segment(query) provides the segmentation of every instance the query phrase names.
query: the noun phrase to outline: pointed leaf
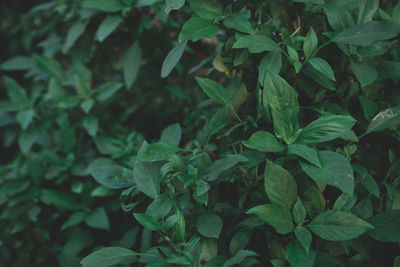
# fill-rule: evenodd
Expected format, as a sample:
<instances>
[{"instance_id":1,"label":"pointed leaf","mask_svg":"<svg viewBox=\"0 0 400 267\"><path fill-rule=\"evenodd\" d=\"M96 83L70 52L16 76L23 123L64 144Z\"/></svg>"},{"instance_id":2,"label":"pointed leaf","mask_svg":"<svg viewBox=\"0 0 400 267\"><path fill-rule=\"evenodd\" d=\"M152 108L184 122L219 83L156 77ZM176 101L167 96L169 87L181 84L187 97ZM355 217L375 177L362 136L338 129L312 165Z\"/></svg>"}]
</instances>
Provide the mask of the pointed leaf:
<instances>
[{"instance_id":1,"label":"pointed leaf","mask_svg":"<svg viewBox=\"0 0 400 267\"><path fill-rule=\"evenodd\" d=\"M179 61L185 49L187 42L187 40L177 44L168 54L164 60L162 66L161 73L161 77L163 78L167 77Z\"/></svg>"},{"instance_id":2,"label":"pointed leaf","mask_svg":"<svg viewBox=\"0 0 400 267\"><path fill-rule=\"evenodd\" d=\"M280 46L271 39L269 37L259 34L255 35L248 35L244 36L239 39L233 44L233 48L248 48L251 54L252 53L260 53L266 51L280 51Z\"/></svg>"},{"instance_id":3,"label":"pointed leaf","mask_svg":"<svg viewBox=\"0 0 400 267\"><path fill-rule=\"evenodd\" d=\"M231 108L232 105L232 100L228 90L225 88L220 84L210 79L206 78L204 78L196 77L196 80L199 85L207 96L209 97L217 103L222 104L224 104Z\"/></svg>"},{"instance_id":4,"label":"pointed leaf","mask_svg":"<svg viewBox=\"0 0 400 267\"><path fill-rule=\"evenodd\" d=\"M286 234L290 233L293 229L293 225L292 218L290 212L287 207L274 204L265 204L267 205L262 205L251 208L246 214L256 214L259 218L275 228L276 231L281 234Z\"/></svg>"},{"instance_id":5,"label":"pointed leaf","mask_svg":"<svg viewBox=\"0 0 400 267\"><path fill-rule=\"evenodd\" d=\"M107 247L98 250L94 252L82 259L80 263L81 263L83 267L104 267L113 266L122 262L131 262L135 261L136 257L135 256L139 254L131 250L125 248L119 247Z\"/></svg>"},{"instance_id":6,"label":"pointed leaf","mask_svg":"<svg viewBox=\"0 0 400 267\"><path fill-rule=\"evenodd\" d=\"M280 152L284 150L285 149L283 145L275 138L275 136L268 132L264 131L257 131L256 133L252 134L248 141L242 141L242 142L246 147L257 150L263 152Z\"/></svg>"}]
</instances>

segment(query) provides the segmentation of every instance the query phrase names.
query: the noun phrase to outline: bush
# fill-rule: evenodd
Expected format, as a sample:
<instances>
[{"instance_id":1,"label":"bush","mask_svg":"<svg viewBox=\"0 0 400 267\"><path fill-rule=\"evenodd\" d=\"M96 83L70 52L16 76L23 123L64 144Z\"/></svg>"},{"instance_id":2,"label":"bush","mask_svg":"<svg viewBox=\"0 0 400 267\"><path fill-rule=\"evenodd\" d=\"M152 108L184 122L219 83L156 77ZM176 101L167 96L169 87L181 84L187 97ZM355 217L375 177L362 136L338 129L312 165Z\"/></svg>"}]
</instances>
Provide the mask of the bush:
<instances>
[{"instance_id":1,"label":"bush","mask_svg":"<svg viewBox=\"0 0 400 267\"><path fill-rule=\"evenodd\" d=\"M399 89L400 67L400 4L393 0L269 0L164 0L43 0L39 1L17 1L0 4L1 74L0 120L2 149L0 173L0 266L134 266L204 266L208 267L251 266L399 266L400 222L400 97Z\"/></svg>"}]
</instances>

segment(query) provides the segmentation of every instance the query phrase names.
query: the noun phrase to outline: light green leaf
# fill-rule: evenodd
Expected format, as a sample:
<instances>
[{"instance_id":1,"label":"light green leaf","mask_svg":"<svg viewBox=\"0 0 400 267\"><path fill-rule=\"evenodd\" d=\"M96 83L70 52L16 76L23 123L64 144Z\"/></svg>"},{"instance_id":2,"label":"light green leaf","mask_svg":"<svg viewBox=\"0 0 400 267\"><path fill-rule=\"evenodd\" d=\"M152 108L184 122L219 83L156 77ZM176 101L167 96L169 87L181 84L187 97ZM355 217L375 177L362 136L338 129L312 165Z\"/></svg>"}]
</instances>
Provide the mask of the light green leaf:
<instances>
[{"instance_id":1,"label":"light green leaf","mask_svg":"<svg viewBox=\"0 0 400 267\"><path fill-rule=\"evenodd\" d=\"M135 81L137 77L140 68L141 62L142 53L141 50L139 43L136 41L128 50L125 54L124 57L124 62L123 71L125 84L127 89L129 90Z\"/></svg>"},{"instance_id":2,"label":"light green leaf","mask_svg":"<svg viewBox=\"0 0 400 267\"><path fill-rule=\"evenodd\" d=\"M82 7L92 9L98 10L106 12L116 12L121 11L124 7L120 0L84 0L82 3Z\"/></svg>"},{"instance_id":3,"label":"light green leaf","mask_svg":"<svg viewBox=\"0 0 400 267\"><path fill-rule=\"evenodd\" d=\"M359 6L359 10L358 14L357 23L358 24L365 22L371 21L374 15L378 9L379 7L379 0L362 0Z\"/></svg>"},{"instance_id":4,"label":"light green leaf","mask_svg":"<svg viewBox=\"0 0 400 267\"><path fill-rule=\"evenodd\" d=\"M168 54L164 60L162 65L161 72L161 77L163 78L167 77L179 61L182 56L186 46L187 42L187 40L177 44Z\"/></svg>"},{"instance_id":5,"label":"light green leaf","mask_svg":"<svg viewBox=\"0 0 400 267\"><path fill-rule=\"evenodd\" d=\"M349 44L364 46L369 46L376 42L393 38L400 33L400 23L392 21L371 21L367 22L353 26L341 32L332 39L334 41L338 43Z\"/></svg>"},{"instance_id":6,"label":"light green leaf","mask_svg":"<svg viewBox=\"0 0 400 267\"><path fill-rule=\"evenodd\" d=\"M184 6L185 2L185 0L166 0L165 3L165 11L168 15L172 10L176 10L179 9Z\"/></svg>"},{"instance_id":7,"label":"light green leaf","mask_svg":"<svg viewBox=\"0 0 400 267\"><path fill-rule=\"evenodd\" d=\"M366 134L369 133L377 131L381 131L385 129L393 127L399 124L400 124L400 105L394 107L392 107L385 110L379 113L373 118L368 126L366 133Z\"/></svg>"},{"instance_id":8,"label":"light green leaf","mask_svg":"<svg viewBox=\"0 0 400 267\"><path fill-rule=\"evenodd\" d=\"M314 57L307 62L309 62L311 66L324 75L328 78L333 81L336 81L333 69L331 67L328 62L321 58Z\"/></svg>"},{"instance_id":9,"label":"light green leaf","mask_svg":"<svg viewBox=\"0 0 400 267\"><path fill-rule=\"evenodd\" d=\"M268 197L273 204L276 204L282 206L286 206L289 210L296 201L297 195L297 187L296 182L292 175L285 169L269 160L267 160L265 169L264 174L264 183L265 191Z\"/></svg>"},{"instance_id":10,"label":"light green leaf","mask_svg":"<svg viewBox=\"0 0 400 267\"><path fill-rule=\"evenodd\" d=\"M214 238L218 239L223 227L223 223L221 218L218 216L212 213L202 213L198 216L196 224L197 231L205 237Z\"/></svg>"},{"instance_id":11,"label":"light green leaf","mask_svg":"<svg viewBox=\"0 0 400 267\"><path fill-rule=\"evenodd\" d=\"M296 140L297 143L317 143L329 141L337 138L349 132L356 122L355 119L350 116L346 115L334 115L330 116L322 117L312 122L302 129L298 136Z\"/></svg>"},{"instance_id":12,"label":"light green leaf","mask_svg":"<svg viewBox=\"0 0 400 267\"><path fill-rule=\"evenodd\" d=\"M108 188L115 189L119 189L127 187L133 184L131 183L125 183L117 178L122 176L122 167L116 164L113 160L105 158L97 158L91 162L88 166L88 171L98 183Z\"/></svg>"},{"instance_id":13,"label":"light green leaf","mask_svg":"<svg viewBox=\"0 0 400 267\"><path fill-rule=\"evenodd\" d=\"M400 242L400 210L394 210L390 211L386 211L378 214L366 220L376 228L367 233L376 240L386 242L396 242L396 243Z\"/></svg>"},{"instance_id":14,"label":"light green leaf","mask_svg":"<svg viewBox=\"0 0 400 267\"><path fill-rule=\"evenodd\" d=\"M206 19L213 20L218 20L222 19L222 5L215 1L211 0L188 0L189 3L192 10L199 16Z\"/></svg>"},{"instance_id":15,"label":"light green leaf","mask_svg":"<svg viewBox=\"0 0 400 267\"><path fill-rule=\"evenodd\" d=\"M233 48L248 48L251 54L252 53L260 53L266 51L280 51L280 46L271 39L264 35L258 34L256 35L248 35L244 36L239 39L233 44Z\"/></svg>"},{"instance_id":16,"label":"light green leaf","mask_svg":"<svg viewBox=\"0 0 400 267\"><path fill-rule=\"evenodd\" d=\"M196 77L195 79L206 95L209 97L217 103L227 105L228 107L232 107L232 100L228 90L225 88L220 84L210 79L206 78L204 78Z\"/></svg>"},{"instance_id":17,"label":"light green leaf","mask_svg":"<svg viewBox=\"0 0 400 267\"><path fill-rule=\"evenodd\" d=\"M107 247L98 250L92 253L81 260L82 267L106 267L113 266L122 262L126 263L128 262L132 262L136 260L136 255L141 255L129 249L118 247Z\"/></svg>"},{"instance_id":18,"label":"light green leaf","mask_svg":"<svg viewBox=\"0 0 400 267\"><path fill-rule=\"evenodd\" d=\"M351 196L353 196L354 190L354 180L353 171L350 164L344 156L338 153L330 151L319 151L319 158L322 164L321 168L315 166L301 161L300 164L304 172L316 182L331 185L340 189Z\"/></svg>"},{"instance_id":19,"label":"light green leaf","mask_svg":"<svg viewBox=\"0 0 400 267\"><path fill-rule=\"evenodd\" d=\"M265 204L267 205L262 205L251 208L250 210L245 213L250 214L256 214L259 218L267 223L273 227L278 233L282 234L286 234L290 233L293 229L293 223L291 215L289 210L287 207L274 204Z\"/></svg>"},{"instance_id":20,"label":"light green leaf","mask_svg":"<svg viewBox=\"0 0 400 267\"><path fill-rule=\"evenodd\" d=\"M146 146L140 156L138 156L138 160L141 161L145 161L150 162L167 160L169 158L177 152L181 150L180 148L170 144L168 143L158 142Z\"/></svg>"},{"instance_id":21,"label":"light green leaf","mask_svg":"<svg viewBox=\"0 0 400 267\"><path fill-rule=\"evenodd\" d=\"M147 162L139 161L137 160L134 165L133 175L138 189L139 190L148 196L154 199L158 197L160 189L160 164L156 163ZM137 154L137 158L140 158L144 150L149 146L145 140L142 145Z\"/></svg>"},{"instance_id":22,"label":"light green leaf","mask_svg":"<svg viewBox=\"0 0 400 267\"><path fill-rule=\"evenodd\" d=\"M62 49L62 53L66 54L69 50L75 43L79 38L85 31L87 23L87 21L79 21L72 25L67 34L66 39L64 45Z\"/></svg>"},{"instance_id":23,"label":"light green leaf","mask_svg":"<svg viewBox=\"0 0 400 267\"><path fill-rule=\"evenodd\" d=\"M145 228L152 231L156 231L161 229L161 225L156 218L153 217L147 214L141 213L133 213L134 216L137 221Z\"/></svg>"},{"instance_id":24,"label":"light green leaf","mask_svg":"<svg viewBox=\"0 0 400 267\"><path fill-rule=\"evenodd\" d=\"M114 16L109 16L104 20L103 20L98 29L96 33L96 37L99 42L101 42L107 38L111 33L115 31L115 30L118 26L123 20L121 16L119 15L112 15Z\"/></svg>"},{"instance_id":25,"label":"light green leaf","mask_svg":"<svg viewBox=\"0 0 400 267\"><path fill-rule=\"evenodd\" d=\"M85 219L85 223L90 227L99 229L108 230L109 230L109 220L106 212L103 207L99 207L87 215Z\"/></svg>"},{"instance_id":26,"label":"light green leaf","mask_svg":"<svg viewBox=\"0 0 400 267\"><path fill-rule=\"evenodd\" d=\"M203 38L210 38L216 35L218 30L218 27L211 21L210 20L198 17L192 17L184 23L181 33L179 34L178 41L181 42L185 40L197 41Z\"/></svg>"},{"instance_id":27,"label":"light green leaf","mask_svg":"<svg viewBox=\"0 0 400 267\"><path fill-rule=\"evenodd\" d=\"M320 214L311 221L307 226L310 230L320 237L326 240L333 241L342 241L349 240L355 238L368 231L374 228L371 224L357 217L350 213L336 210L330 210L324 212Z\"/></svg>"},{"instance_id":28,"label":"light green leaf","mask_svg":"<svg viewBox=\"0 0 400 267\"><path fill-rule=\"evenodd\" d=\"M317 166L317 167L321 167L322 166L320 161L318 157L318 151L306 145L302 144L290 144L288 148L288 154L293 154L298 156Z\"/></svg>"},{"instance_id":29,"label":"light green leaf","mask_svg":"<svg viewBox=\"0 0 400 267\"><path fill-rule=\"evenodd\" d=\"M304 41L303 46L304 53L307 59L311 57L311 56L316 49L318 45L318 39L316 34L312 27L311 27L306 36Z\"/></svg>"},{"instance_id":30,"label":"light green leaf","mask_svg":"<svg viewBox=\"0 0 400 267\"><path fill-rule=\"evenodd\" d=\"M350 66L354 74L360 83L361 87L364 87L373 83L378 77L378 73L376 68L372 66L367 63L360 63L362 64L352 62Z\"/></svg>"},{"instance_id":31,"label":"light green leaf","mask_svg":"<svg viewBox=\"0 0 400 267\"><path fill-rule=\"evenodd\" d=\"M275 136L268 132L264 131L257 131L256 133L252 134L248 141L242 141L242 142L246 147L257 150L263 152L279 152L284 150L285 149L283 145L275 138Z\"/></svg>"}]
</instances>

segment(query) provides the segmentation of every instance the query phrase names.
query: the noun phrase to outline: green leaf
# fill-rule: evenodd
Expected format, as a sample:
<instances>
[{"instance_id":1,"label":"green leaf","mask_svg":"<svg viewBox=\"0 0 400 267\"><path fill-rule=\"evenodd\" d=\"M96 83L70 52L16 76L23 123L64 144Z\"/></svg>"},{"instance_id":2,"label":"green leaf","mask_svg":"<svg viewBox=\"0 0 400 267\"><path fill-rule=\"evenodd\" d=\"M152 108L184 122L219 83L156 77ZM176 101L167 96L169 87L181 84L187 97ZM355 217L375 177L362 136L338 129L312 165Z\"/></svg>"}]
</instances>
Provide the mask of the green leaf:
<instances>
[{"instance_id":1,"label":"green leaf","mask_svg":"<svg viewBox=\"0 0 400 267\"><path fill-rule=\"evenodd\" d=\"M369 192L378 198L380 197L380 193L378 185L374 178L370 175L367 169L363 166L359 164L353 164L352 166L355 171L361 176L361 183L364 187Z\"/></svg>"},{"instance_id":2,"label":"green leaf","mask_svg":"<svg viewBox=\"0 0 400 267\"><path fill-rule=\"evenodd\" d=\"M315 143L326 142L335 139L344 135L351 130L355 123L355 119L350 116L346 115L335 115L329 116L322 117L312 122L305 127L300 131L299 135L296 140L297 143Z\"/></svg>"},{"instance_id":3,"label":"green leaf","mask_svg":"<svg viewBox=\"0 0 400 267\"><path fill-rule=\"evenodd\" d=\"M156 218L153 217L147 214L141 213L133 213L134 216L137 221L145 228L152 231L156 231L161 229L161 225Z\"/></svg>"},{"instance_id":4,"label":"green leaf","mask_svg":"<svg viewBox=\"0 0 400 267\"><path fill-rule=\"evenodd\" d=\"M284 257L285 255L285 257L292 267L313 267L315 262L316 256L316 252L314 251L307 252L295 241L291 241L286 247Z\"/></svg>"},{"instance_id":5,"label":"green leaf","mask_svg":"<svg viewBox=\"0 0 400 267\"><path fill-rule=\"evenodd\" d=\"M293 207L293 217L295 222L300 225L303 224L304 221L306 217L306 210L303 203L299 197L297 197L297 200Z\"/></svg>"},{"instance_id":6,"label":"green leaf","mask_svg":"<svg viewBox=\"0 0 400 267\"><path fill-rule=\"evenodd\" d=\"M354 74L360 83L361 87L364 87L373 83L378 77L378 73L376 68L366 63L362 63L360 64L351 62L351 68Z\"/></svg>"},{"instance_id":7,"label":"green leaf","mask_svg":"<svg viewBox=\"0 0 400 267\"><path fill-rule=\"evenodd\" d=\"M58 208L64 210L79 210L83 209L83 206L71 195L58 191L56 191L48 189L42 189L41 192L41 196L40 194L41 199L44 203L53 205Z\"/></svg>"},{"instance_id":8,"label":"green leaf","mask_svg":"<svg viewBox=\"0 0 400 267\"><path fill-rule=\"evenodd\" d=\"M152 203L147 207L146 214L149 215L154 218L159 219L166 217L168 215L174 204L174 202L166 193L160 195L155 199L154 199Z\"/></svg>"},{"instance_id":9,"label":"green leaf","mask_svg":"<svg viewBox=\"0 0 400 267\"><path fill-rule=\"evenodd\" d=\"M302 144L290 144L288 148L288 154L293 154L298 156L304 159L318 167L322 167L321 163L318 157L318 151L306 145Z\"/></svg>"},{"instance_id":10,"label":"green leaf","mask_svg":"<svg viewBox=\"0 0 400 267\"><path fill-rule=\"evenodd\" d=\"M122 262L126 263L130 262L134 262L136 260L136 256L140 254L128 249L120 247L107 247L98 250L94 252L82 259L80 263L81 263L83 267L106 267L113 266Z\"/></svg>"},{"instance_id":11,"label":"green leaf","mask_svg":"<svg viewBox=\"0 0 400 267\"><path fill-rule=\"evenodd\" d=\"M308 66L303 68L302 67L302 72L307 76L313 80L320 85L321 85L326 88L331 90L335 90L336 89L335 84L324 75L320 72L318 71L314 68L310 66Z\"/></svg>"},{"instance_id":12,"label":"green leaf","mask_svg":"<svg viewBox=\"0 0 400 267\"><path fill-rule=\"evenodd\" d=\"M259 68L259 76L258 80L262 87L264 85L264 81L266 76L269 75L266 73L270 71L274 73L279 74L280 71L282 66L282 57L280 52L269 52L268 54L264 56L260 63Z\"/></svg>"},{"instance_id":13,"label":"green leaf","mask_svg":"<svg viewBox=\"0 0 400 267\"><path fill-rule=\"evenodd\" d=\"M166 0L165 3L165 11L168 15L172 10L176 10L179 9L184 6L185 2L185 0Z\"/></svg>"},{"instance_id":14,"label":"green leaf","mask_svg":"<svg viewBox=\"0 0 400 267\"><path fill-rule=\"evenodd\" d=\"M233 257L226 261L222 267L230 267L235 266L235 265L240 263L245 259L249 257L252 257L259 256L259 254L253 251L247 250L239 250Z\"/></svg>"},{"instance_id":15,"label":"green leaf","mask_svg":"<svg viewBox=\"0 0 400 267\"><path fill-rule=\"evenodd\" d=\"M168 143L158 142L146 146L143 151L138 158L139 161L144 161L151 162L167 160L169 158L177 152L182 150L180 148L170 144Z\"/></svg>"},{"instance_id":16,"label":"green leaf","mask_svg":"<svg viewBox=\"0 0 400 267\"><path fill-rule=\"evenodd\" d=\"M249 20L251 15L249 10L247 10L243 12L237 12L233 13L230 17L225 19L223 23L226 27L234 29L240 32L251 34L255 33L254 32L252 25Z\"/></svg>"},{"instance_id":17,"label":"green leaf","mask_svg":"<svg viewBox=\"0 0 400 267\"><path fill-rule=\"evenodd\" d=\"M310 58L313 53L317 48L318 44L318 39L316 34L312 27L311 27L306 36L304 40L303 47L304 53L307 59Z\"/></svg>"},{"instance_id":18,"label":"green leaf","mask_svg":"<svg viewBox=\"0 0 400 267\"><path fill-rule=\"evenodd\" d=\"M227 105L228 107L232 107L232 100L228 90L225 88L220 84L210 79L206 78L196 77L195 79L206 95L216 102L217 103Z\"/></svg>"},{"instance_id":19,"label":"green leaf","mask_svg":"<svg viewBox=\"0 0 400 267\"><path fill-rule=\"evenodd\" d=\"M184 23L181 33L179 34L178 41L181 42L185 40L197 41L203 38L210 38L216 35L218 30L218 27L211 21L210 20L198 17L192 17Z\"/></svg>"},{"instance_id":20,"label":"green leaf","mask_svg":"<svg viewBox=\"0 0 400 267\"><path fill-rule=\"evenodd\" d=\"M379 7L379 0L362 0L359 6L359 10L358 14L357 23L358 24L371 21L374 15L378 9Z\"/></svg>"},{"instance_id":21,"label":"green leaf","mask_svg":"<svg viewBox=\"0 0 400 267\"><path fill-rule=\"evenodd\" d=\"M61 231L69 227L74 226L84 221L84 220L87 215L87 213L82 211L78 212L74 212L64 223L61 228Z\"/></svg>"},{"instance_id":22,"label":"green leaf","mask_svg":"<svg viewBox=\"0 0 400 267\"><path fill-rule=\"evenodd\" d=\"M222 230L223 226L223 224L222 219L218 216L212 213L201 213L198 217L196 223L196 227L198 232L204 236L210 238L214 238L218 239Z\"/></svg>"},{"instance_id":23,"label":"green leaf","mask_svg":"<svg viewBox=\"0 0 400 267\"><path fill-rule=\"evenodd\" d=\"M267 223L273 227L278 233L282 234L286 234L290 233L293 229L294 225L293 224L292 218L289 210L286 206L282 206L274 204L268 204L264 205L257 206L252 208L245 213L250 214L256 214L259 218Z\"/></svg>"},{"instance_id":24,"label":"green leaf","mask_svg":"<svg viewBox=\"0 0 400 267\"><path fill-rule=\"evenodd\" d=\"M251 237L251 232L249 231L239 231L239 232L235 234L230 243L229 248L229 254L232 255L236 254L239 250L241 250L245 248L249 242Z\"/></svg>"},{"instance_id":25,"label":"green leaf","mask_svg":"<svg viewBox=\"0 0 400 267\"><path fill-rule=\"evenodd\" d=\"M368 133L385 130L385 129L393 127L399 124L400 124L400 105L397 105L399 106L392 107L385 110L379 113L373 118L368 126L366 133L367 134Z\"/></svg>"},{"instance_id":26,"label":"green leaf","mask_svg":"<svg viewBox=\"0 0 400 267\"><path fill-rule=\"evenodd\" d=\"M138 0L135 5L135 7L138 7L151 6L156 3L163 1L161 0Z\"/></svg>"},{"instance_id":27,"label":"green leaf","mask_svg":"<svg viewBox=\"0 0 400 267\"><path fill-rule=\"evenodd\" d=\"M179 123L176 123L169 126L163 130L160 138L160 142L167 143L174 146L178 146L180 142L182 135L182 128L181 128Z\"/></svg>"},{"instance_id":28,"label":"green leaf","mask_svg":"<svg viewBox=\"0 0 400 267\"><path fill-rule=\"evenodd\" d=\"M333 4L331 3L335 1L331 1L330 3L325 3L323 7L324 12L327 16L329 24L336 32L342 31L354 25L353 19L348 11L342 7Z\"/></svg>"},{"instance_id":29,"label":"green leaf","mask_svg":"<svg viewBox=\"0 0 400 267\"><path fill-rule=\"evenodd\" d=\"M84 0L82 3L82 7L92 9L98 10L106 12L116 12L121 11L124 7L120 0Z\"/></svg>"},{"instance_id":30,"label":"green leaf","mask_svg":"<svg viewBox=\"0 0 400 267\"><path fill-rule=\"evenodd\" d=\"M122 167L116 164L113 160L105 158L97 158L91 162L88 166L88 171L98 183L108 188L115 189L119 189L127 187L133 184L131 183L125 183L117 178L122 176Z\"/></svg>"},{"instance_id":31,"label":"green leaf","mask_svg":"<svg viewBox=\"0 0 400 267\"><path fill-rule=\"evenodd\" d=\"M85 223L90 227L105 230L109 230L109 220L106 212L103 207L99 207L87 215L85 219Z\"/></svg>"},{"instance_id":32,"label":"green leaf","mask_svg":"<svg viewBox=\"0 0 400 267\"><path fill-rule=\"evenodd\" d=\"M319 158L322 164L321 168L315 166L304 162L299 162L304 172L316 182L331 185L340 189L351 196L353 196L354 190L354 180L353 171L350 164L344 156L338 153L330 151L319 151Z\"/></svg>"},{"instance_id":33,"label":"green leaf","mask_svg":"<svg viewBox=\"0 0 400 267\"><path fill-rule=\"evenodd\" d=\"M18 71L27 70L31 69L35 67L35 64L31 57L23 56L16 56L14 57L9 59L4 62L0 65L0 68L7 71Z\"/></svg>"},{"instance_id":34,"label":"green leaf","mask_svg":"<svg viewBox=\"0 0 400 267\"><path fill-rule=\"evenodd\" d=\"M103 20L98 29L96 33L96 37L99 42L103 42L111 33L115 31L115 30L118 26L123 20L121 16L119 15L115 15L111 16L107 16L107 18Z\"/></svg>"},{"instance_id":35,"label":"green leaf","mask_svg":"<svg viewBox=\"0 0 400 267\"><path fill-rule=\"evenodd\" d=\"M80 37L82 36L85 31L87 23L86 21L79 21L72 25L67 34L66 39L64 45L62 49L62 53L66 54L79 38Z\"/></svg>"},{"instance_id":36,"label":"green leaf","mask_svg":"<svg viewBox=\"0 0 400 267\"><path fill-rule=\"evenodd\" d=\"M97 132L98 128L98 118L94 116L88 116L84 118L83 122L83 126L87 132L90 136L95 136Z\"/></svg>"},{"instance_id":37,"label":"green leaf","mask_svg":"<svg viewBox=\"0 0 400 267\"><path fill-rule=\"evenodd\" d=\"M8 181L3 182L0 188L0 195L9 196L9 197L17 194L22 192L28 188L30 184L30 180L15 179Z\"/></svg>"},{"instance_id":38,"label":"green leaf","mask_svg":"<svg viewBox=\"0 0 400 267\"><path fill-rule=\"evenodd\" d=\"M368 121L372 121L371 120L378 111L378 107L376 103L372 100L365 96L359 96L359 100L362 106L365 119Z\"/></svg>"},{"instance_id":39,"label":"green leaf","mask_svg":"<svg viewBox=\"0 0 400 267\"><path fill-rule=\"evenodd\" d=\"M265 191L272 204L278 204L276 205L286 206L289 210L296 201L297 195L297 187L296 182L291 174L280 166L276 164L269 160L267 160L265 169L264 174L264 183Z\"/></svg>"},{"instance_id":40,"label":"green leaf","mask_svg":"<svg viewBox=\"0 0 400 267\"><path fill-rule=\"evenodd\" d=\"M38 129L36 128L30 128L22 132L18 139L18 144L20 149L23 153L27 153L32 146L37 140L39 137L40 133Z\"/></svg>"},{"instance_id":41,"label":"green leaf","mask_svg":"<svg viewBox=\"0 0 400 267\"><path fill-rule=\"evenodd\" d=\"M164 60L162 66L161 73L161 77L163 78L167 77L179 61L182 56L184 51L187 44L187 40L177 44L168 54Z\"/></svg>"},{"instance_id":42,"label":"green leaf","mask_svg":"<svg viewBox=\"0 0 400 267\"><path fill-rule=\"evenodd\" d=\"M63 81L64 79L64 73L60 63L57 61L51 58L43 56L37 55L33 55L33 59L34 59L39 69L44 73L54 78L58 81Z\"/></svg>"},{"instance_id":43,"label":"green leaf","mask_svg":"<svg viewBox=\"0 0 400 267\"><path fill-rule=\"evenodd\" d=\"M312 241L312 235L310 231L306 228L302 226L298 226L294 231L296 237L299 242L303 247L307 253L309 253Z\"/></svg>"},{"instance_id":44,"label":"green leaf","mask_svg":"<svg viewBox=\"0 0 400 267\"><path fill-rule=\"evenodd\" d=\"M396 242L396 243L400 242L400 210L394 210L390 211L385 211L366 220L376 228L367 233L376 240L386 242Z\"/></svg>"},{"instance_id":45,"label":"green leaf","mask_svg":"<svg viewBox=\"0 0 400 267\"><path fill-rule=\"evenodd\" d=\"M353 26L341 32L332 39L334 41L338 43L357 45L364 46L369 46L374 43L380 41L394 38L396 36L400 33L400 23L392 21L371 21Z\"/></svg>"},{"instance_id":46,"label":"green leaf","mask_svg":"<svg viewBox=\"0 0 400 267\"><path fill-rule=\"evenodd\" d=\"M215 1L211 0L188 0L189 3L192 10L199 16L206 19L213 20L218 20L222 19L222 5Z\"/></svg>"},{"instance_id":47,"label":"green leaf","mask_svg":"<svg viewBox=\"0 0 400 267\"><path fill-rule=\"evenodd\" d=\"M275 136L268 132L264 131L257 131L256 133L252 134L248 141L242 141L242 142L246 147L257 150L263 152L280 152L284 150L285 148L275 137Z\"/></svg>"},{"instance_id":48,"label":"green leaf","mask_svg":"<svg viewBox=\"0 0 400 267\"><path fill-rule=\"evenodd\" d=\"M255 34L257 35L247 35L243 36L239 39L233 44L233 48L245 48L249 49L250 54L251 53L260 53L266 51L280 51L280 46L267 36L259 34Z\"/></svg>"},{"instance_id":49,"label":"green leaf","mask_svg":"<svg viewBox=\"0 0 400 267\"><path fill-rule=\"evenodd\" d=\"M299 108L298 101L298 93L281 77L279 75L272 72L268 71L265 76L263 87L264 87L263 95L264 103L265 107L271 109L272 116L273 118L275 135L279 138L283 139L287 144L292 135L294 130L293 124L297 122L297 116Z\"/></svg>"},{"instance_id":50,"label":"green leaf","mask_svg":"<svg viewBox=\"0 0 400 267\"><path fill-rule=\"evenodd\" d=\"M112 82L107 82L102 84L95 90L96 98L96 99L100 101L104 101L111 97L114 94L120 89L124 86L123 85L122 83Z\"/></svg>"},{"instance_id":51,"label":"green leaf","mask_svg":"<svg viewBox=\"0 0 400 267\"><path fill-rule=\"evenodd\" d=\"M331 241L342 241L349 240L355 238L368 231L374 228L371 224L355 216L350 213L336 210L330 210L324 212L320 214L315 218L307 226L310 230L323 239Z\"/></svg>"},{"instance_id":52,"label":"green leaf","mask_svg":"<svg viewBox=\"0 0 400 267\"><path fill-rule=\"evenodd\" d=\"M207 171L207 175L204 177L209 181L213 181L217 179L218 177L222 172L230 169L240 162L244 162L248 161L248 159L242 155L238 154L228 154L228 155L221 159L215 161L210 165L208 166Z\"/></svg>"},{"instance_id":53,"label":"green leaf","mask_svg":"<svg viewBox=\"0 0 400 267\"><path fill-rule=\"evenodd\" d=\"M141 63L142 52L139 43L136 41L128 50L125 54L124 57L124 64L123 69L124 81L127 89L130 89L133 84L137 78Z\"/></svg>"},{"instance_id":54,"label":"green leaf","mask_svg":"<svg viewBox=\"0 0 400 267\"><path fill-rule=\"evenodd\" d=\"M29 106L29 99L24 88L13 79L5 75L4 79L4 83L7 89L7 93L9 98L13 104L17 106L18 109L23 109Z\"/></svg>"},{"instance_id":55,"label":"green leaf","mask_svg":"<svg viewBox=\"0 0 400 267\"><path fill-rule=\"evenodd\" d=\"M158 197L160 189L160 168L161 166L157 163L146 162L140 161L135 161L133 173L137 188L142 192L148 196L154 199ZM140 158L143 152L147 148L148 144L145 140L142 145L137 154L137 158Z\"/></svg>"},{"instance_id":56,"label":"green leaf","mask_svg":"<svg viewBox=\"0 0 400 267\"><path fill-rule=\"evenodd\" d=\"M328 62L321 58L314 57L308 61L311 65L311 66L324 75L328 78L333 81L336 81L333 69L331 67Z\"/></svg>"},{"instance_id":57,"label":"green leaf","mask_svg":"<svg viewBox=\"0 0 400 267\"><path fill-rule=\"evenodd\" d=\"M92 76L91 71L82 64L80 63L79 63L75 65L75 72L74 77L75 83L75 87L78 94L80 96L83 98L87 98L90 94L92 82Z\"/></svg>"}]
</instances>

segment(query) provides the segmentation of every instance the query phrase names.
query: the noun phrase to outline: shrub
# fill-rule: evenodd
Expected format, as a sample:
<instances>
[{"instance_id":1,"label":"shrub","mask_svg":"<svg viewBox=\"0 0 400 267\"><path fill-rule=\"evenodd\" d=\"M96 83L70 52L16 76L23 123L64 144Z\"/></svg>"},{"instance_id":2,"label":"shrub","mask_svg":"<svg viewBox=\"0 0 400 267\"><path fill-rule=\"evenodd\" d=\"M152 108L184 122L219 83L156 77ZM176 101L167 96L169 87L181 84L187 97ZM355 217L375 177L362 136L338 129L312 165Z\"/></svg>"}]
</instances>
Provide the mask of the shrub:
<instances>
[{"instance_id":1,"label":"shrub","mask_svg":"<svg viewBox=\"0 0 400 267\"><path fill-rule=\"evenodd\" d=\"M136 266L350 266L399 266L400 220L400 96L399 89L400 67L400 5L397 1L359 0L252 0L82 0L74 1L43 1L0 4L2 94L0 104L0 121L2 146L0 190L0 266Z\"/></svg>"}]
</instances>

